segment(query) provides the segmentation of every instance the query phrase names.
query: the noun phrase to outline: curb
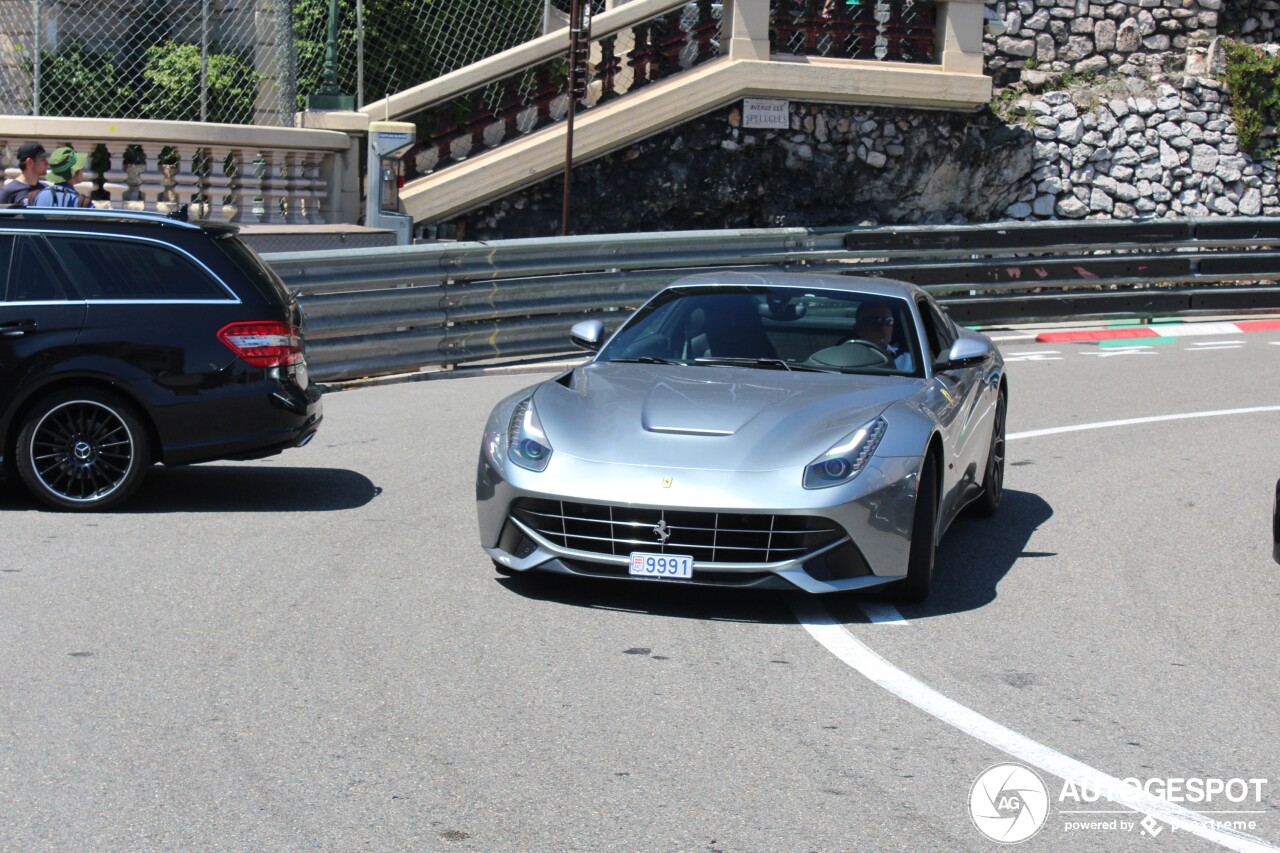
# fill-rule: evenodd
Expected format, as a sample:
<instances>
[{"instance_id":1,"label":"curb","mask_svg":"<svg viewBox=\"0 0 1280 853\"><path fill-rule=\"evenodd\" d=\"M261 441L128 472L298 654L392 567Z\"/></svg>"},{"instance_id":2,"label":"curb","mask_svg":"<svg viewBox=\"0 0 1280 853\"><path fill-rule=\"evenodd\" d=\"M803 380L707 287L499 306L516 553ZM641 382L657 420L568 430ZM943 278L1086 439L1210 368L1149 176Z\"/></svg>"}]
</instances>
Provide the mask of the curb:
<instances>
[{"instance_id":1,"label":"curb","mask_svg":"<svg viewBox=\"0 0 1280 853\"><path fill-rule=\"evenodd\" d=\"M1187 336L1216 336L1258 332L1271 332L1280 331L1280 319L1228 322L1198 323L1160 323L1100 329L1085 329L1044 332L1037 335L1035 341L1041 343L1096 342L1121 339L1168 338Z\"/></svg>"}]
</instances>

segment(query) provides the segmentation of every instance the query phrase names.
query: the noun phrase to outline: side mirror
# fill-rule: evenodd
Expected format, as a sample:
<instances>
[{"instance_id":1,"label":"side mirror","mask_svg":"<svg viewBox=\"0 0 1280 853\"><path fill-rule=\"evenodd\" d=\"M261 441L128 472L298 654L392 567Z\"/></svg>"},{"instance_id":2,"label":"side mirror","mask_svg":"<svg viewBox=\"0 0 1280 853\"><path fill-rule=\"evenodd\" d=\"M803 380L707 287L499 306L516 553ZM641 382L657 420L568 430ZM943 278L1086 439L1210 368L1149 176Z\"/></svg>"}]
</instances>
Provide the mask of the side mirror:
<instances>
[{"instance_id":1,"label":"side mirror","mask_svg":"<svg viewBox=\"0 0 1280 853\"><path fill-rule=\"evenodd\" d=\"M600 348L604 335L604 324L598 320L586 320L576 323L571 327L570 336L571 343L578 347L591 351L596 351Z\"/></svg>"},{"instance_id":2,"label":"side mirror","mask_svg":"<svg viewBox=\"0 0 1280 853\"><path fill-rule=\"evenodd\" d=\"M962 337L954 343L945 359L938 362L935 366L935 370L941 371L968 367L983 363L993 355L993 349L991 344L986 338L972 337Z\"/></svg>"}]
</instances>

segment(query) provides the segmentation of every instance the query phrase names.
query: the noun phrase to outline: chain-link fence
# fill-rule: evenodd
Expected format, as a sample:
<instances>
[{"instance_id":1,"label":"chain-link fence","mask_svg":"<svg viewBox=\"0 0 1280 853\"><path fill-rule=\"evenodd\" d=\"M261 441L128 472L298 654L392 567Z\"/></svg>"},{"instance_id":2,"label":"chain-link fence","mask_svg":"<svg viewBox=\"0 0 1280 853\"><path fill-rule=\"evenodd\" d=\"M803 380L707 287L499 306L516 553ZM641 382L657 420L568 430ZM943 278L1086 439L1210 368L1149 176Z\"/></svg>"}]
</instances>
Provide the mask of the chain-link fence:
<instances>
[{"instance_id":1,"label":"chain-link fence","mask_svg":"<svg viewBox=\"0 0 1280 853\"><path fill-rule=\"evenodd\" d=\"M488 57L541 35L544 17L544 0L339 0L337 83L343 93L355 95L358 108ZM322 78L328 25L328 0L293 0L299 94L316 91Z\"/></svg>"},{"instance_id":2,"label":"chain-link fence","mask_svg":"<svg viewBox=\"0 0 1280 853\"><path fill-rule=\"evenodd\" d=\"M26 115L160 119L291 126L294 100L289 9L285 0L0 0L0 112Z\"/></svg>"},{"instance_id":3,"label":"chain-link fence","mask_svg":"<svg viewBox=\"0 0 1280 853\"><path fill-rule=\"evenodd\" d=\"M305 108L305 95L318 90L323 80L330 0L0 0L0 114L180 120L292 127L295 111ZM358 105L401 91L541 35L544 0L338 0L336 82L343 93L356 95Z\"/></svg>"}]
</instances>

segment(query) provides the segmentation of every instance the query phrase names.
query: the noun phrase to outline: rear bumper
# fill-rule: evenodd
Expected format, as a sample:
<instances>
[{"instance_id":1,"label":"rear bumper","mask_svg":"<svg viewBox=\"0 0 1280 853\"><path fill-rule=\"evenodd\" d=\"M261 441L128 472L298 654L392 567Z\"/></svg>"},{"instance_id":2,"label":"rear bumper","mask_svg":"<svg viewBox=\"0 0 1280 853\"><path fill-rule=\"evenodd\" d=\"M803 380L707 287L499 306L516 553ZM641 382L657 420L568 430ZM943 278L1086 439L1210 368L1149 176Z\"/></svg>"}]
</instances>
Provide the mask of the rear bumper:
<instances>
[{"instance_id":1,"label":"rear bumper","mask_svg":"<svg viewBox=\"0 0 1280 853\"><path fill-rule=\"evenodd\" d=\"M273 382L253 383L233 400L223 399L208 407L209 421L196 421L206 404L188 405L176 410L173 417L178 423L163 424L161 416L157 415L157 428L164 441L157 461L169 466L190 464L221 459L246 460L267 457L307 443L314 437L323 418L323 406L320 392L316 386L303 390L292 383Z\"/></svg>"}]
</instances>

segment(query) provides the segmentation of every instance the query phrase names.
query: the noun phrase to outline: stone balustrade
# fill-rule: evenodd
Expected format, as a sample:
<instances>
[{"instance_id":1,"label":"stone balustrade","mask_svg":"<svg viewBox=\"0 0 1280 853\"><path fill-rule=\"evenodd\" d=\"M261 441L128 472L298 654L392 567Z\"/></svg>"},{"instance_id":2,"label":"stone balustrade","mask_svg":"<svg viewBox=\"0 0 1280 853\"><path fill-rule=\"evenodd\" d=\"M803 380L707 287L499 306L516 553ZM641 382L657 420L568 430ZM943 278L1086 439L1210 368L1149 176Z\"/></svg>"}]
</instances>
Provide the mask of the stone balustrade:
<instances>
[{"instance_id":1,"label":"stone balustrade","mask_svg":"<svg viewBox=\"0 0 1280 853\"><path fill-rule=\"evenodd\" d=\"M49 150L68 144L90 157L84 184L96 207L169 212L185 204L192 219L243 224L328 224L354 221L359 210L358 141L343 132L177 122L4 116L5 135L0 138L0 165L10 178L17 173L15 152L24 141L38 140Z\"/></svg>"}]
</instances>

